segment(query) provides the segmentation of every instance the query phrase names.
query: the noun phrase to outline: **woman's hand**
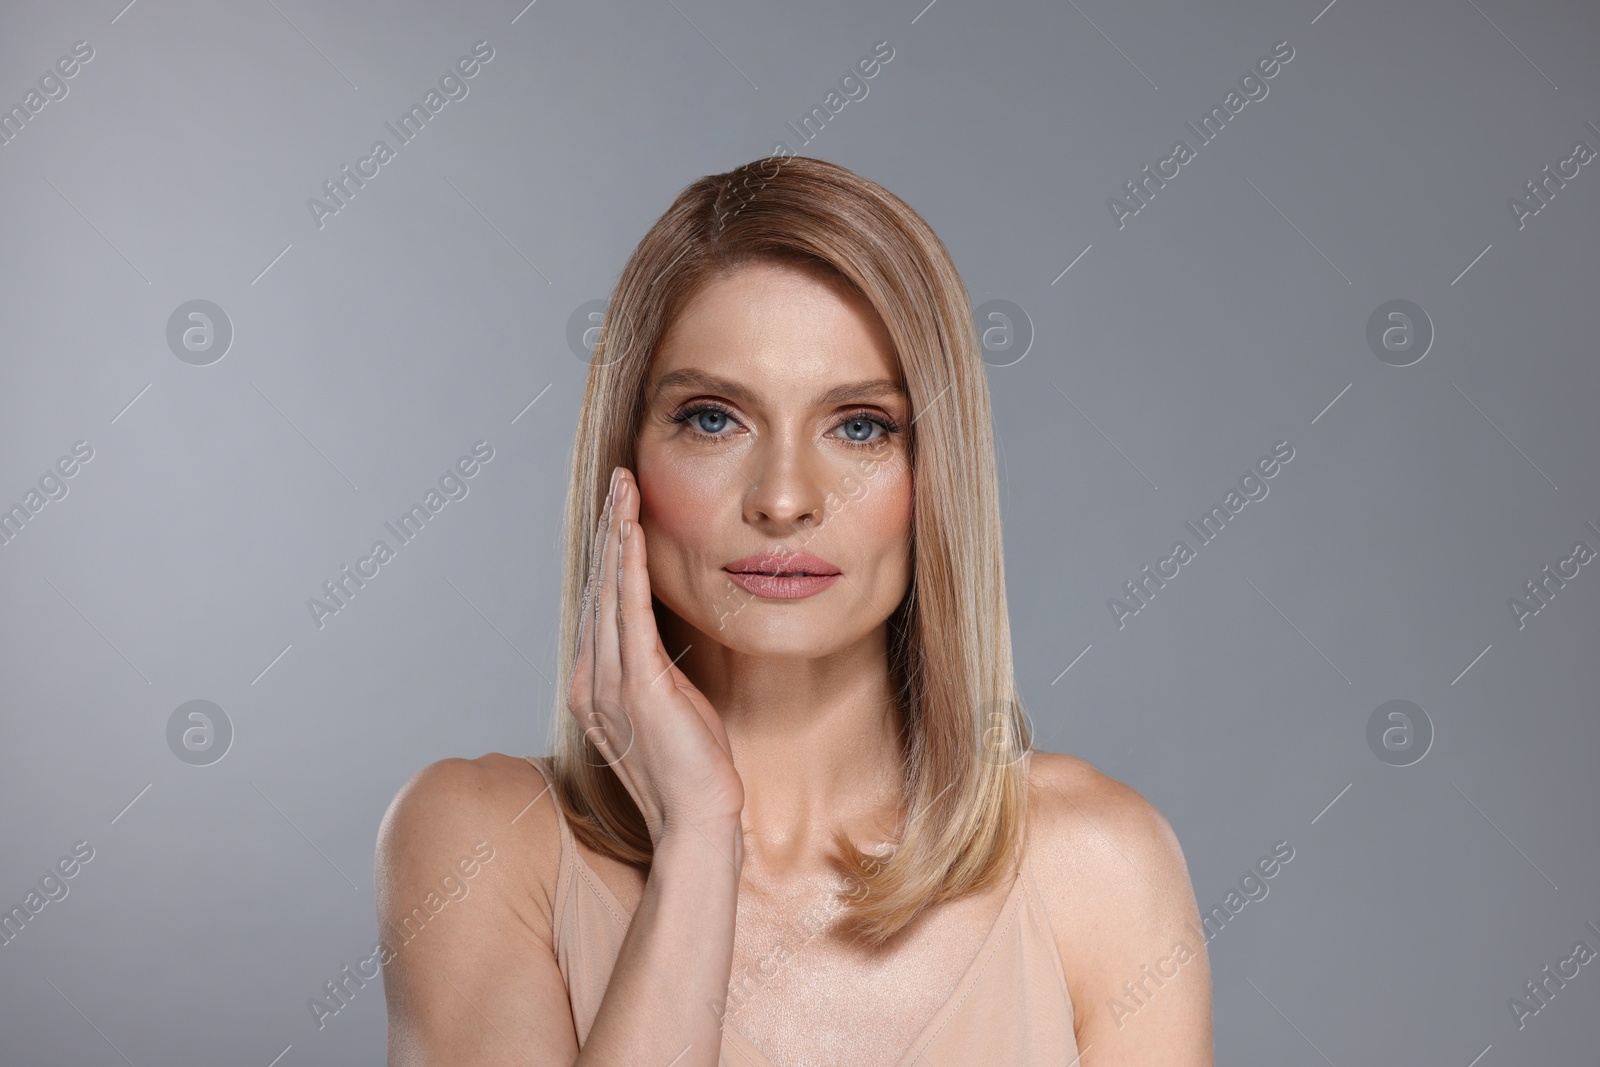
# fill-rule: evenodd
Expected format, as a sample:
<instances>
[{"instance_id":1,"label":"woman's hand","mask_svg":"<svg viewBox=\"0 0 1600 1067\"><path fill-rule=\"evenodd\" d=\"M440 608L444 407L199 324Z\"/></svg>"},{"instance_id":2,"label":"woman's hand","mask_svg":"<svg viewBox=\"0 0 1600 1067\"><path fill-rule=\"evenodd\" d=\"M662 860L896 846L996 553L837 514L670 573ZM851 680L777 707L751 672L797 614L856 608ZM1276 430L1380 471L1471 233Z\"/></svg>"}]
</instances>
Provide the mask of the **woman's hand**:
<instances>
[{"instance_id":1,"label":"woman's hand","mask_svg":"<svg viewBox=\"0 0 1600 1067\"><path fill-rule=\"evenodd\" d=\"M618 466L613 472L611 489L595 535L591 570L584 596L578 654L569 687L568 708L633 797L656 844L669 832L687 831L692 826L722 826L741 817L744 793L721 718L703 695L676 666L660 641L653 614L644 535L638 524L638 491L630 472Z\"/></svg>"}]
</instances>

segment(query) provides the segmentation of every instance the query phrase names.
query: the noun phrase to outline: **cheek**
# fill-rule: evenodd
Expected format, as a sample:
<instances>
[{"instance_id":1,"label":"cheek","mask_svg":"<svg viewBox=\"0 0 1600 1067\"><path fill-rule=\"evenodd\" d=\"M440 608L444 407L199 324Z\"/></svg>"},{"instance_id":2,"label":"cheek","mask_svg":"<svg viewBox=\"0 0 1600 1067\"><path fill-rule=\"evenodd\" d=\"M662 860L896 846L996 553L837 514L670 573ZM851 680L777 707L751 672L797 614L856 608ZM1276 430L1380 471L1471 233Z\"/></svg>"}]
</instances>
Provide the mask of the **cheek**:
<instances>
[{"instance_id":1,"label":"cheek","mask_svg":"<svg viewBox=\"0 0 1600 1067\"><path fill-rule=\"evenodd\" d=\"M646 535L654 573L655 563L692 553L695 544L703 539L717 511L728 500L727 487L717 473L703 465L683 465L645 453L639 456L636 476L640 494L640 520Z\"/></svg>"},{"instance_id":2,"label":"cheek","mask_svg":"<svg viewBox=\"0 0 1600 1067\"><path fill-rule=\"evenodd\" d=\"M909 561L913 521L913 482L910 469L902 462L879 469L872 477L854 488L855 498L842 509L845 525L850 527L851 540L861 544L871 544L876 552Z\"/></svg>"}]
</instances>

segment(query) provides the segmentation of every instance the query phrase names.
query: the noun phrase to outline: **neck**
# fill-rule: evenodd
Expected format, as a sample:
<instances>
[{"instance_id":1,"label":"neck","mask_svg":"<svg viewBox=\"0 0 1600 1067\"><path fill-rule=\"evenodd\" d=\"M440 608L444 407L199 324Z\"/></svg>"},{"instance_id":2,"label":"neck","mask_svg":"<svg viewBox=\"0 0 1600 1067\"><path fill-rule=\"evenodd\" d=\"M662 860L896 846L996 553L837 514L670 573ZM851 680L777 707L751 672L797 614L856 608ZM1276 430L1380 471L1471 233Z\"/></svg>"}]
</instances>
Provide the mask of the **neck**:
<instances>
[{"instance_id":1,"label":"neck","mask_svg":"<svg viewBox=\"0 0 1600 1067\"><path fill-rule=\"evenodd\" d=\"M851 645L820 657L770 657L739 652L675 619L663 620L663 642L670 655L683 654L676 664L718 712L727 732L734 762L743 783L747 867L774 877L820 873L834 830L843 828L861 848L887 840L894 831L901 781L901 724L889 671L886 625Z\"/></svg>"}]
</instances>

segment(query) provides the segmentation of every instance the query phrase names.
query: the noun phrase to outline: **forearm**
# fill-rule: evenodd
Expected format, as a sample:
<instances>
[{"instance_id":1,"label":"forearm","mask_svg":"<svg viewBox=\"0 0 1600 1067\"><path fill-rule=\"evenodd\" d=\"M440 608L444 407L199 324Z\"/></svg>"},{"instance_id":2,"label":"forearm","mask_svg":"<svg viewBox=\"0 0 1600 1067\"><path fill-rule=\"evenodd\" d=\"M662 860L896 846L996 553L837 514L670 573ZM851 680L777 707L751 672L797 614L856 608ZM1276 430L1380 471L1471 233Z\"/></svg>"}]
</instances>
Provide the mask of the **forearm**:
<instances>
[{"instance_id":1,"label":"forearm","mask_svg":"<svg viewBox=\"0 0 1600 1067\"><path fill-rule=\"evenodd\" d=\"M731 966L740 868L742 864L742 830L737 818L730 823L696 826L685 823L681 831L666 835L658 845L640 903L634 913L592 1028L575 1064L655 1064L661 1067L716 1067L720 1058L721 1028Z\"/></svg>"}]
</instances>

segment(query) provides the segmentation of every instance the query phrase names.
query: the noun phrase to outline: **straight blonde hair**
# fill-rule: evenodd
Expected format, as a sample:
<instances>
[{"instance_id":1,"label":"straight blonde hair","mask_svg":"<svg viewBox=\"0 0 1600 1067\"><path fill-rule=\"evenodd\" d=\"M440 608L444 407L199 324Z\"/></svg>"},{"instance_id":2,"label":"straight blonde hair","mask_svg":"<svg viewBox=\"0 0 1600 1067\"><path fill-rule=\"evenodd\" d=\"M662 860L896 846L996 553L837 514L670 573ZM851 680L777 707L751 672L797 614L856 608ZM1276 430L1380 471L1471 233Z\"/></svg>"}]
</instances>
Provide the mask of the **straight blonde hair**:
<instances>
[{"instance_id":1,"label":"straight blonde hair","mask_svg":"<svg viewBox=\"0 0 1600 1067\"><path fill-rule=\"evenodd\" d=\"M834 899L857 938L876 948L929 905L980 891L1013 874L1024 842L1032 729L1014 686L989 396L972 312L964 285L944 245L918 213L885 188L836 164L803 156L772 156L688 184L639 242L619 276L595 344L576 431L565 517L560 679L570 685L592 543L613 466L634 467L634 447L653 355L678 311L703 284L754 262L792 263L844 281L874 306L893 342L916 425L908 428L914 497L911 589L888 619L890 667L902 728L901 831L888 858L860 851L842 830L835 833L833 863L851 885ZM636 803L567 707L563 688L551 719L552 792L580 840L596 851L648 870L653 846Z\"/></svg>"}]
</instances>

